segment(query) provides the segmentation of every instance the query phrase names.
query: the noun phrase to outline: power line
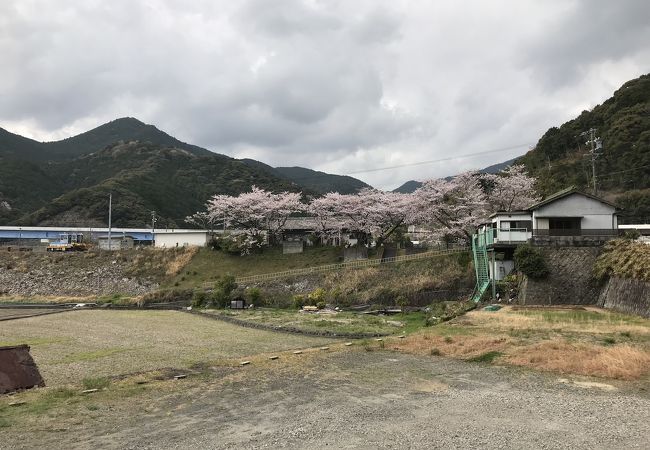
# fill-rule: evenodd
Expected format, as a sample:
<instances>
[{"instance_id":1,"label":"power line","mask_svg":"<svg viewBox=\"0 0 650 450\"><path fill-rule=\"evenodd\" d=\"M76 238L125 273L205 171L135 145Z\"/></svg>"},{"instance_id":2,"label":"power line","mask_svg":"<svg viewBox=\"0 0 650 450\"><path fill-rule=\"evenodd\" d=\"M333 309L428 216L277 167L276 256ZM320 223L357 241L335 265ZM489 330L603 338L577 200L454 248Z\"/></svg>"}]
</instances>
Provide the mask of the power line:
<instances>
[{"instance_id":1,"label":"power line","mask_svg":"<svg viewBox=\"0 0 650 450\"><path fill-rule=\"evenodd\" d=\"M530 143L525 143L507 147L499 148L478 152L463 155L447 157L434 160L430 160L384 167L348 172L347 175L351 175L389 170L399 168L416 166L429 164L457 159L464 159L476 156L507 151L519 148L526 146L527 147L531 145Z\"/></svg>"}]
</instances>

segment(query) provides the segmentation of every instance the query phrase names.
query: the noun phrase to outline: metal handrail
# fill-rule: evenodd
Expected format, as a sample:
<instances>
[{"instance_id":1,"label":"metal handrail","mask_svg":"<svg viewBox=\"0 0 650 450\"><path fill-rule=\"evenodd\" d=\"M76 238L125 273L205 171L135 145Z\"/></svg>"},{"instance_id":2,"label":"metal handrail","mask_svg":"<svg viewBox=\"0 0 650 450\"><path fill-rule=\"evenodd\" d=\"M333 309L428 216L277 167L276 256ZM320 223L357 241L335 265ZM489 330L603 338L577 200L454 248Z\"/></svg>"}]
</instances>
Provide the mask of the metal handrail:
<instances>
[{"instance_id":1,"label":"metal handrail","mask_svg":"<svg viewBox=\"0 0 650 450\"><path fill-rule=\"evenodd\" d=\"M373 259L361 260L296 269L278 272L238 277L235 280L238 284L292 277L293 276L307 275L337 270L362 268L382 265L388 263L404 262L425 259L435 257L468 252L470 249L465 247L445 250L439 250L408 255ZM205 283L204 286L209 287L213 283Z\"/></svg>"}]
</instances>

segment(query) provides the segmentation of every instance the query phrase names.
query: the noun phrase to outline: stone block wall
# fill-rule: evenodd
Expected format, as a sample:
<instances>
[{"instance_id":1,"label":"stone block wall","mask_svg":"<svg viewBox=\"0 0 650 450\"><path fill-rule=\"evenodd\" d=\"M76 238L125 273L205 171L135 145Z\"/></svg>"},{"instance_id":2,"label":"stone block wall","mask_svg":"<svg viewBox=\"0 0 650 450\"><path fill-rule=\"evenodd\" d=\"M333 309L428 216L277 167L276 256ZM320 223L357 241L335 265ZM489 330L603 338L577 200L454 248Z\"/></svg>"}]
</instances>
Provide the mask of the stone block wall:
<instances>
[{"instance_id":1,"label":"stone block wall","mask_svg":"<svg viewBox=\"0 0 650 450\"><path fill-rule=\"evenodd\" d=\"M608 280L601 293L597 304L602 307L624 313L639 315L645 317L650 317L650 283L638 280L613 277Z\"/></svg>"},{"instance_id":2,"label":"stone block wall","mask_svg":"<svg viewBox=\"0 0 650 450\"><path fill-rule=\"evenodd\" d=\"M526 279L520 289L520 303L526 305L560 305L565 304L578 305L597 304L601 286L591 273L596 259L600 253L602 247L549 247L540 249L545 257L550 273L547 279L538 281L530 279Z\"/></svg>"}]
</instances>

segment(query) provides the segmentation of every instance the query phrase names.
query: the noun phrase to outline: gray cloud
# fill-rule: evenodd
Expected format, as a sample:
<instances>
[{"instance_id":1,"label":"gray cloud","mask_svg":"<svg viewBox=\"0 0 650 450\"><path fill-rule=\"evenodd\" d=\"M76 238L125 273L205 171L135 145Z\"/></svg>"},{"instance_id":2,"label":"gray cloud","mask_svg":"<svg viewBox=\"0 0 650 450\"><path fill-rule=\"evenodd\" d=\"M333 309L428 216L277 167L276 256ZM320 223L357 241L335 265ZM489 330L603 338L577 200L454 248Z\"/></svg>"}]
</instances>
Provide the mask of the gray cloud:
<instances>
[{"instance_id":1,"label":"gray cloud","mask_svg":"<svg viewBox=\"0 0 650 450\"><path fill-rule=\"evenodd\" d=\"M299 165L340 173L459 156L456 160L357 176L374 185L391 189L408 179L442 176L499 162L522 153L527 147L474 158L459 158L464 154L536 141L547 128L563 122L608 97L622 82L648 71L650 61L648 8L643 1L600 2L469 1L460 6L455 2L279 0L251 0L243 2L162 0L149 2L82 0L8 0L0 3L0 126L39 139L59 139L121 116L135 116L184 140L237 157L254 157L275 165Z\"/></svg>"}]
</instances>

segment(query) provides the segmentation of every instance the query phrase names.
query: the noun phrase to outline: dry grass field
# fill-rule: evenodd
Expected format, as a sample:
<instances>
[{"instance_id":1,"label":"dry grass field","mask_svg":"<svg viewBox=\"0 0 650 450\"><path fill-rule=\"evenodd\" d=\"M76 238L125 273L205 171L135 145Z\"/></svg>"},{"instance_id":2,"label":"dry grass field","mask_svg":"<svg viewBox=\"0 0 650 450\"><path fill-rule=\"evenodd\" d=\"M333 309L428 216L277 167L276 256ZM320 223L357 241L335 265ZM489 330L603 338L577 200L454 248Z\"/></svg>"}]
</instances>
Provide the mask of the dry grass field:
<instances>
[{"instance_id":1,"label":"dry grass field","mask_svg":"<svg viewBox=\"0 0 650 450\"><path fill-rule=\"evenodd\" d=\"M27 344L31 346L31 352L48 386L60 386L66 384L79 384L86 378L113 377L165 368L186 369L198 364L262 353L317 346L331 340L263 331L235 326L195 315L173 311L97 311L82 310L4 322L0 327L0 346L7 345Z\"/></svg>"},{"instance_id":2,"label":"dry grass field","mask_svg":"<svg viewBox=\"0 0 650 450\"><path fill-rule=\"evenodd\" d=\"M443 325L424 330L403 341L393 343L390 348L413 353L457 357L479 362L491 362L521 366L559 373L602 377L628 380L643 379L650 375L650 320L592 308L582 309L521 309L506 307L497 312L474 311Z\"/></svg>"}]
</instances>

